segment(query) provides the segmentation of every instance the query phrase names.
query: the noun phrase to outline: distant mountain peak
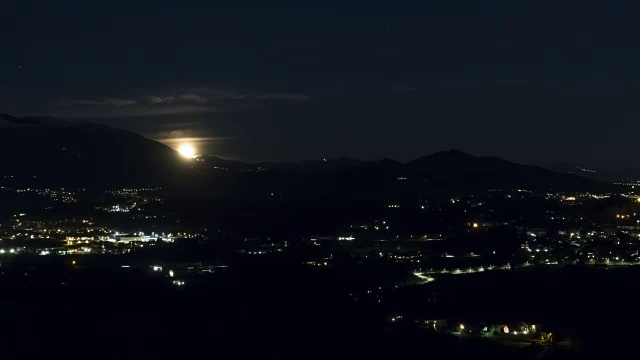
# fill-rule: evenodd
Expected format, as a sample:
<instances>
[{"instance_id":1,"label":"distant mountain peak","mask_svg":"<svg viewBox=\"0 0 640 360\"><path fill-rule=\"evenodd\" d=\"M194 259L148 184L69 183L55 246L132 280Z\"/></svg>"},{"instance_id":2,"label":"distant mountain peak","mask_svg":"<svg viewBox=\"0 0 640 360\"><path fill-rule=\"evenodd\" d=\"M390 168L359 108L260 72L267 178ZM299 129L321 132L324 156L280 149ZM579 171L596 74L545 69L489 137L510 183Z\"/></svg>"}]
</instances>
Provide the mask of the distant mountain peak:
<instances>
[{"instance_id":1,"label":"distant mountain peak","mask_svg":"<svg viewBox=\"0 0 640 360\"><path fill-rule=\"evenodd\" d=\"M61 120L56 118L44 116L25 116L19 117L4 113L0 115L0 127L71 127L88 126L88 124L74 123Z\"/></svg>"},{"instance_id":2,"label":"distant mountain peak","mask_svg":"<svg viewBox=\"0 0 640 360\"><path fill-rule=\"evenodd\" d=\"M462 151L458 149L449 149L451 150L440 151L427 156L425 157L434 156L451 156L464 157L472 158L476 157L472 155Z\"/></svg>"},{"instance_id":3,"label":"distant mountain peak","mask_svg":"<svg viewBox=\"0 0 640 360\"><path fill-rule=\"evenodd\" d=\"M38 176L49 179L51 184L67 184L83 186L111 186L145 184L168 184L178 178L186 168L186 163L175 151L164 145L128 131L101 125L68 122L50 117L18 117L2 114L0 120L0 162L4 165L0 169L0 175L23 176Z\"/></svg>"},{"instance_id":4,"label":"distant mountain peak","mask_svg":"<svg viewBox=\"0 0 640 360\"><path fill-rule=\"evenodd\" d=\"M452 149L450 150L438 152L415 159L407 162L406 165L413 168L421 168L441 166L437 164L446 164L463 166L468 163L473 162L481 158L479 158L457 149Z\"/></svg>"}]
</instances>

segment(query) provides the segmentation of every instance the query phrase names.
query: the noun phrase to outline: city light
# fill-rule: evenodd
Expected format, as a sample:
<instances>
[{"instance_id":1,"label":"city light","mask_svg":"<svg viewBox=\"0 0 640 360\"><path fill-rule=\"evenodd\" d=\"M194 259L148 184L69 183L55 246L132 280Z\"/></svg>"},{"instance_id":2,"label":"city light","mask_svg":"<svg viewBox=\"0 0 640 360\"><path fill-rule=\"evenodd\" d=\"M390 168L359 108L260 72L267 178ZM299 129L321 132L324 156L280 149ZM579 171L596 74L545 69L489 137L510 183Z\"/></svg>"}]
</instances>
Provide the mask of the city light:
<instances>
[{"instance_id":1,"label":"city light","mask_svg":"<svg viewBox=\"0 0 640 360\"><path fill-rule=\"evenodd\" d=\"M408 8L392 1L347 9L290 1L278 6L227 7L149 2L140 17L133 1L93 13L58 0L55 9L22 9L10 19L2 65L0 132L0 289L3 296L4 353L37 356L57 351L143 358L233 354L235 358L338 357L430 357L551 358L616 357L640 352L634 340L638 326L635 292L640 286L640 175L634 144L640 130L635 114L636 48L629 42L640 27L630 7L603 5L509 1L505 4L422 4Z\"/></svg>"}]
</instances>

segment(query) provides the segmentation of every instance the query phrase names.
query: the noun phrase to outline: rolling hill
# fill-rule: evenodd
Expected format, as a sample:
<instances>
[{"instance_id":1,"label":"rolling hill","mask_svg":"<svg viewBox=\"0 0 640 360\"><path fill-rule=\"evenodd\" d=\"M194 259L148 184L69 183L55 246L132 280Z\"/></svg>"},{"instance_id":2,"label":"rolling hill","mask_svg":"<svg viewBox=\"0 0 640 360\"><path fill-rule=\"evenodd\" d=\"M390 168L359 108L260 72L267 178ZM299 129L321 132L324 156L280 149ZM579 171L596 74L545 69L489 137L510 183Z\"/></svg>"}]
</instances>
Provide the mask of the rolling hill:
<instances>
[{"instance_id":1,"label":"rolling hill","mask_svg":"<svg viewBox=\"0 0 640 360\"><path fill-rule=\"evenodd\" d=\"M222 159L214 156L204 156L194 161L185 161L177 152L162 144L131 132L101 125L73 123L47 117L18 117L0 114L0 176L41 177L51 184L87 187L111 187L137 185L150 185L185 187L197 196L205 193L209 196L251 197L274 193L290 194L295 197L351 196L376 198L398 195L418 195L446 191L456 192L498 188L515 188L569 190L599 190L609 188L609 184L571 174L560 173L539 167L519 164L495 157L478 157L455 150L439 152L404 163L389 159L365 162L348 158L327 159L280 163L274 162L252 164Z\"/></svg>"},{"instance_id":2,"label":"rolling hill","mask_svg":"<svg viewBox=\"0 0 640 360\"><path fill-rule=\"evenodd\" d=\"M0 115L0 176L41 177L47 183L64 185L91 186L161 185L177 181L188 165L175 151L164 145L127 131L100 125L72 123L46 117L15 117L8 115Z\"/></svg>"}]
</instances>

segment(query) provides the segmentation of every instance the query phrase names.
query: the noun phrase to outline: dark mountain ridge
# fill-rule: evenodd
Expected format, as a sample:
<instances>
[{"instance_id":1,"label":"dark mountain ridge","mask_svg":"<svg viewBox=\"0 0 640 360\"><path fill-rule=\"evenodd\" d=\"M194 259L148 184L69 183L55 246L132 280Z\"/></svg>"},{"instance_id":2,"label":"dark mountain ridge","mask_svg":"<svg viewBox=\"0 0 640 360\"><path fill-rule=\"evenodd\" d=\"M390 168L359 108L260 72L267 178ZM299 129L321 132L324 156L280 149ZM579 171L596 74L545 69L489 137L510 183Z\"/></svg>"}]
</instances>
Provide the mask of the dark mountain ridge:
<instances>
[{"instance_id":1,"label":"dark mountain ridge","mask_svg":"<svg viewBox=\"0 0 640 360\"><path fill-rule=\"evenodd\" d=\"M362 161L348 158L324 159L299 162L267 162L252 164L210 156L202 156L193 160L186 160L169 147L134 133L101 125L73 123L47 117L18 117L0 114L0 175L46 177L54 184L103 187L113 187L129 185L155 185L187 188L197 196L205 193L209 196L235 196L250 197L261 194L286 193L300 196L381 197L426 194L441 191L471 191L496 188L513 188L571 190L600 190L610 188L609 184L571 174L563 174L539 167L519 164L495 157L477 157L458 150L442 151L403 163L394 160Z\"/></svg>"},{"instance_id":2,"label":"dark mountain ridge","mask_svg":"<svg viewBox=\"0 0 640 360\"><path fill-rule=\"evenodd\" d=\"M609 182L636 182L640 180L640 168L629 167L627 168L618 168L614 169L610 168L592 167L569 163L554 163L544 167L555 172L573 174L583 177Z\"/></svg>"},{"instance_id":3,"label":"dark mountain ridge","mask_svg":"<svg viewBox=\"0 0 640 360\"><path fill-rule=\"evenodd\" d=\"M324 197L387 199L394 198L415 198L429 195L481 191L492 189L518 189L568 191L589 191L598 192L614 190L614 185L570 174L557 173L540 167L519 164L495 157L478 157L456 150L435 153L404 163L389 159L353 163L349 165L336 166L339 162L329 159L312 162L262 163L253 165L245 164L244 171L245 175L240 177L229 172L224 173L218 172L220 176L211 178L215 188L224 189L224 193L248 194L289 194L295 198ZM224 182L225 177L229 183Z\"/></svg>"},{"instance_id":4,"label":"dark mountain ridge","mask_svg":"<svg viewBox=\"0 0 640 360\"><path fill-rule=\"evenodd\" d=\"M101 125L72 123L45 117L15 117L7 115L0 115L0 175L42 177L50 183L64 185L93 186L158 185L170 183L176 180L177 173L185 168L186 164L175 151L159 143L130 132Z\"/></svg>"}]
</instances>

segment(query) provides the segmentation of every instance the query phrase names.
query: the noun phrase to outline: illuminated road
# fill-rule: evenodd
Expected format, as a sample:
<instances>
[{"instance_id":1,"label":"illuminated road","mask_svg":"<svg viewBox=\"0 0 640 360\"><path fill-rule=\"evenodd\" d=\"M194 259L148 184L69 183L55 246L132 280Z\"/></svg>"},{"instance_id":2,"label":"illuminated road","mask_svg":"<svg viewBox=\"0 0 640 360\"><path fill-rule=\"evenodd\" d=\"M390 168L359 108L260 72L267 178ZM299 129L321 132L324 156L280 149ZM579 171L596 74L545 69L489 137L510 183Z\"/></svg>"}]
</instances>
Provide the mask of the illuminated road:
<instances>
[{"instance_id":1,"label":"illuminated road","mask_svg":"<svg viewBox=\"0 0 640 360\"><path fill-rule=\"evenodd\" d=\"M421 272L415 272L412 274L423 280L423 283L429 283L435 281L435 278L428 276Z\"/></svg>"}]
</instances>

